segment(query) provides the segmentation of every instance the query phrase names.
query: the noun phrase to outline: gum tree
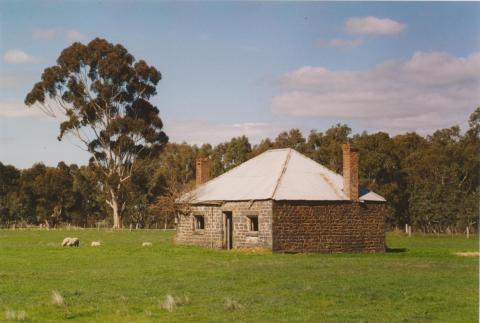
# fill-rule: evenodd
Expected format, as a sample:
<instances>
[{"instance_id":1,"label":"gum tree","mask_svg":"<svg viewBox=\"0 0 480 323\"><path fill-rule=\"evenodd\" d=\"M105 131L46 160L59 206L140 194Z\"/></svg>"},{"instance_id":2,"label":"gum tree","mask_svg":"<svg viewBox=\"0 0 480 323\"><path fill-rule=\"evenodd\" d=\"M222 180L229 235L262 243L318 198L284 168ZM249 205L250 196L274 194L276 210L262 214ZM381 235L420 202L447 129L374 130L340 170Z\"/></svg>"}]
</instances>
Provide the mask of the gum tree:
<instances>
[{"instance_id":1,"label":"gum tree","mask_svg":"<svg viewBox=\"0 0 480 323\"><path fill-rule=\"evenodd\" d=\"M112 208L114 228L121 228L123 224L123 216L127 201L124 189L135 168L137 160L144 159L158 154L169 139L162 130L163 125L159 115L159 110L150 103L149 99L156 94L156 86L161 78L161 73L154 67L141 60L137 61L122 45L110 43L103 39L96 38L86 45L77 42L62 51L55 65L44 70L40 82L36 83L25 99L26 105L39 107L45 114L61 119L58 139L62 140L66 135L74 136L82 149L86 150L91 156L90 162L94 167L106 194L106 203Z\"/></svg>"}]
</instances>

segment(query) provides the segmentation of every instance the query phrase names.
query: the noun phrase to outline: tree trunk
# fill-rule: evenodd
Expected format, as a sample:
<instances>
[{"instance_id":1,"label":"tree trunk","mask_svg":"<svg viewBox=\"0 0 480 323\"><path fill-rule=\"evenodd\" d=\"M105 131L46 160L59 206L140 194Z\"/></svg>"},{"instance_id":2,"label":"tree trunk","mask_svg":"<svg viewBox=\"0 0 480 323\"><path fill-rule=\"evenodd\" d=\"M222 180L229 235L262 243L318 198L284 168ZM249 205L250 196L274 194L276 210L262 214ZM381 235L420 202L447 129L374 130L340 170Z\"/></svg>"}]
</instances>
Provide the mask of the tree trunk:
<instances>
[{"instance_id":1,"label":"tree trunk","mask_svg":"<svg viewBox=\"0 0 480 323\"><path fill-rule=\"evenodd\" d=\"M121 216L118 212L118 210L117 208L113 208L113 218L114 222L113 227L115 229L119 229L123 228L123 220Z\"/></svg>"},{"instance_id":2,"label":"tree trunk","mask_svg":"<svg viewBox=\"0 0 480 323\"><path fill-rule=\"evenodd\" d=\"M113 215L113 228L115 229L119 229L123 228L123 220L122 215L119 209L119 205L118 198L114 191L110 190L111 199L108 204L111 206Z\"/></svg>"}]
</instances>

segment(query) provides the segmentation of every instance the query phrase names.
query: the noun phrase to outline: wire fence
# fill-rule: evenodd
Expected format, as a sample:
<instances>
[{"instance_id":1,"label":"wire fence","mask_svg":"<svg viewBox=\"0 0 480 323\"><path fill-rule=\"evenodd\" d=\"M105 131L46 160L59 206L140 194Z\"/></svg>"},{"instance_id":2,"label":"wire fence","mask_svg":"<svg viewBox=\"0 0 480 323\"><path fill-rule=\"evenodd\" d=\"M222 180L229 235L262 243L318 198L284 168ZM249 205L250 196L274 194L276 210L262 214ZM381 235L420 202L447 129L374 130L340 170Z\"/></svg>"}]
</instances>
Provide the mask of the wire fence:
<instances>
[{"instance_id":1,"label":"wire fence","mask_svg":"<svg viewBox=\"0 0 480 323\"><path fill-rule=\"evenodd\" d=\"M60 230L119 230L123 231L128 230L128 231L141 230L152 230L171 231L176 229L174 224L165 225L164 223L152 223L148 225L136 224L131 224L127 225L122 228L118 229L113 229L111 224L107 223L98 223L86 225L74 225L67 223L63 223L53 226L49 227L43 224L35 225L23 223L17 223L0 223L0 229L9 230L37 230L41 231Z\"/></svg>"}]
</instances>

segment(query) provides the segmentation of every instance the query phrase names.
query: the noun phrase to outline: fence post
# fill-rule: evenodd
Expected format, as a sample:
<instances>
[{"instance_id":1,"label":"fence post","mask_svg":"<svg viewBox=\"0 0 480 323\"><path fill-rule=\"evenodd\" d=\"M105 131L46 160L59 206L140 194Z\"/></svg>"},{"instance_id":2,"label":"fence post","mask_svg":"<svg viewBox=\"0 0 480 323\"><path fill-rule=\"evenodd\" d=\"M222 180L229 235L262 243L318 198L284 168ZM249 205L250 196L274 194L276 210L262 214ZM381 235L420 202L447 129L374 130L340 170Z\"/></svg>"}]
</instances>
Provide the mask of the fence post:
<instances>
[{"instance_id":1,"label":"fence post","mask_svg":"<svg viewBox=\"0 0 480 323\"><path fill-rule=\"evenodd\" d=\"M466 231L466 236L468 240L469 238L469 226L467 226Z\"/></svg>"}]
</instances>

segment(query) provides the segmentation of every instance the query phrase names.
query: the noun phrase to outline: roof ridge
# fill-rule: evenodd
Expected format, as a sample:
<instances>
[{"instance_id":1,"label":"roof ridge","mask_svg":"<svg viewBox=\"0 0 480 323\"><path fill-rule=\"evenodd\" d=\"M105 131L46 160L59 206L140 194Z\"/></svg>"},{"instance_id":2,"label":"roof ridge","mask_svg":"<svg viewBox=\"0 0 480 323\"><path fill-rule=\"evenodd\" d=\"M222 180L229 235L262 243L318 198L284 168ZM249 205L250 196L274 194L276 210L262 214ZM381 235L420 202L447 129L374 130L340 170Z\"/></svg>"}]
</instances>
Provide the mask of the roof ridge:
<instances>
[{"instance_id":1,"label":"roof ridge","mask_svg":"<svg viewBox=\"0 0 480 323\"><path fill-rule=\"evenodd\" d=\"M278 188L279 187L284 174L285 174L286 170L292 154L292 150L294 149L288 148L288 153L284 162L284 164L282 168L282 170L276 184L271 196L272 199L274 199Z\"/></svg>"},{"instance_id":2,"label":"roof ridge","mask_svg":"<svg viewBox=\"0 0 480 323\"><path fill-rule=\"evenodd\" d=\"M346 195L340 189L340 192L337 188L325 174L321 173L319 175L323 178L328 185L332 188L337 195L341 196L342 195Z\"/></svg>"},{"instance_id":3,"label":"roof ridge","mask_svg":"<svg viewBox=\"0 0 480 323\"><path fill-rule=\"evenodd\" d=\"M318 162L307 156L301 153L297 152L299 155L305 159L306 159L315 163L328 173L332 174L332 175L341 177L343 180L343 175L336 172L330 169L319 162ZM334 187L336 186L328 180L327 183L338 193L340 193L340 195L344 195L345 198L347 198L344 192L343 191L343 187L340 187L340 190L336 190L338 189ZM325 176L322 176L322 178L325 178Z\"/></svg>"},{"instance_id":4,"label":"roof ridge","mask_svg":"<svg viewBox=\"0 0 480 323\"><path fill-rule=\"evenodd\" d=\"M291 150L293 150L299 155L305 159L306 159L315 163L328 172L336 176L342 177L343 179L343 175L336 172L328 168L319 162L318 162L307 156L299 152L294 149ZM359 196L359 198L368 194L372 193L382 199L385 200L385 198L377 193L365 187L363 187L359 185L358 187L359 191L359 194L361 189L362 189L368 192L366 193L361 196ZM330 183L332 182L324 176L322 176L331 187L338 193L345 196L348 199L345 194L342 187L340 191L336 189L334 183Z\"/></svg>"},{"instance_id":5,"label":"roof ridge","mask_svg":"<svg viewBox=\"0 0 480 323\"><path fill-rule=\"evenodd\" d=\"M193 191L195 191L208 183L211 183L225 176L234 170L240 168L246 164L247 163L257 158L270 151L271 150L267 150L251 158L232 168L216 177L213 178L203 183L194 189Z\"/></svg>"},{"instance_id":6,"label":"roof ridge","mask_svg":"<svg viewBox=\"0 0 480 323\"><path fill-rule=\"evenodd\" d=\"M318 162L311 158L295 150L294 151L299 155L305 159L306 159L313 162L322 167L322 169L323 169L328 172L334 174L334 175L343 177L344 176L330 169L319 162Z\"/></svg>"}]
</instances>

